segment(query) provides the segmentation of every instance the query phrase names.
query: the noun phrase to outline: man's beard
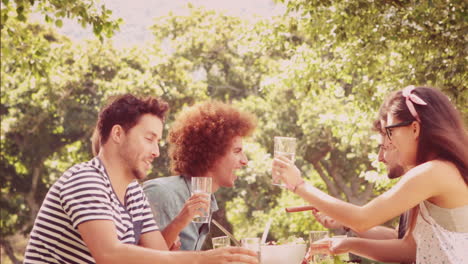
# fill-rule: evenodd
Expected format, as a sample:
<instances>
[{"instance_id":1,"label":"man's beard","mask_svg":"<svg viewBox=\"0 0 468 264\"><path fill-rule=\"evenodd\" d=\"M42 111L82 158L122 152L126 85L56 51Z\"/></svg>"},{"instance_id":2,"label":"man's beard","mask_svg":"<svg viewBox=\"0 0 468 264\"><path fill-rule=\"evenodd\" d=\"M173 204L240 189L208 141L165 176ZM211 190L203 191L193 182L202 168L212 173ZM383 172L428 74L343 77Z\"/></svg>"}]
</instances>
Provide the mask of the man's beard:
<instances>
[{"instance_id":1,"label":"man's beard","mask_svg":"<svg viewBox=\"0 0 468 264\"><path fill-rule=\"evenodd\" d=\"M134 178L140 180L145 178L146 176L145 172L143 172L137 168L138 162L137 157L133 156L129 146L127 145L129 144L123 144L123 146L120 152L120 156L122 160L125 164L128 169L131 173Z\"/></svg>"},{"instance_id":2,"label":"man's beard","mask_svg":"<svg viewBox=\"0 0 468 264\"><path fill-rule=\"evenodd\" d=\"M132 168L131 171L133 175L137 180L141 180L145 178L146 176L146 174L141 172L141 171L136 168Z\"/></svg>"},{"instance_id":3,"label":"man's beard","mask_svg":"<svg viewBox=\"0 0 468 264\"><path fill-rule=\"evenodd\" d=\"M398 165L396 165L389 168L388 167L388 172L387 177L390 179L395 179L400 177L404 174L404 170L402 166Z\"/></svg>"}]
</instances>

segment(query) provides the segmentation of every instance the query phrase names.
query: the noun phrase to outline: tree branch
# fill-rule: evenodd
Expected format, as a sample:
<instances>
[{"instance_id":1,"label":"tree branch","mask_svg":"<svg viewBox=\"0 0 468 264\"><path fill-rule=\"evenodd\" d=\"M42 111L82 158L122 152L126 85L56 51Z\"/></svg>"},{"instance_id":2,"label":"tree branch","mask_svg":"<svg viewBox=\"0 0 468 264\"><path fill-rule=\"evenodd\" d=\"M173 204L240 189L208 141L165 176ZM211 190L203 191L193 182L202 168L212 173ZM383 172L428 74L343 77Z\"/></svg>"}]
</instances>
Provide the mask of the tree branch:
<instances>
[{"instance_id":1,"label":"tree branch","mask_svg":"<svg viewBox=\"0 0 468 264\"><path fill-rule=\"evenodd\" d=\"M335 183L331 181L324 171L322 167L320 160L319 162L313 163L313 165L316 170L319 174L319 175L325 183L330 194L335 197L339 197L340 194L338 188L337 188Z\"/></svg>"},{"instance_id":2,"label":"tree branch","mask_svg":"<svg viewBox=\"0 0 468 264\"><path fill-rule=\"evenodd\" d=\"M40 178L41 173L44 165L43 166L43 161L36 163L39 164L35 166L33 170L31 184L31 188L29 192L25 195L25 199L27 204L30 209L30 217L27 222L23 227L21 231L23 232L27 230L33 223L39 210L39 206L36 201L35 198L37 192L37 188Z\"/></svg>"},{"instance_id":3,"label":"tree branch","mask_svg":"<svg viewBox=\"0 0 468 264\"><path fill-rule=\"evenodd\" d=\"M348 201L350 201L353 194L350 188L346 185L344 180L340 173L337 173L337 166L332 166L330 169L329 173L338 187L342 190L346 197L347 197Z\"/></svg>"},{"instance_id":4,"label":"tree branch","mask_svg":"<svg viewBox=\"0 0 468 264\"><path fill-rule=\"evenodd\" d=\"M351 181L351 185L350 183L351 190L353 194L357 194L359 193L359 189L361 185L363 182L362 178L358 177L357 176L356 180Z\"/></svg>"},{"instance_id":5,"label":"tree branch","mask_svg":"<svg viewBox=\"0 0 468 264\"><path fill-rule=\"evenodd\" d=\"M312 147L307 147L306 151L305 160L306 160L312 164L317 163L325 157L332 149L332 147L328 144L319 149L318 151L313 149Z\"/></svg>"},{"instance_id":6,"label":"tree branch","mask_svg":"<svg viewBox=\"0 0 468 264\"><path fill-rule=\"evenodd\" d=\"M41 124L51 115L46 111L42 111L35 119L35 124L32 128L27 131L29 134L33 134L37 133L37 129L39 128L40 124ZM67 89L69 90L65 90L63 94L59 97L56 104L59 105L66 99L69 98L70 95L72 91L72 89Z\"/></svg>"},{"instance_id":7,"label":"tree branch","mask_svg":"<svg viewBox=\"0 0 468 264\"><path fill-rule=\"evenodd\" d=\"M6 238L2 238L0 241L1 247L2 248L4 249L6 254L9 258L12 263L15 264L21 264L22 262L17 259L14 253L14 250L12 246L10 241Z\"/></svg>"},{"instance_id":8,"label":"tree branch","mask_svg":"<svg viewBox=\"0 0 468 264\"><path fill-rule=\"evenodd\" d=\"M366 186L365 190L359 195L365 199L365 201L368 201L369 199L373 194L374 189L375 185L375 184L371 182L367 182L363 180L363 182L366 182Z\"/></svg>"}]
</instances>

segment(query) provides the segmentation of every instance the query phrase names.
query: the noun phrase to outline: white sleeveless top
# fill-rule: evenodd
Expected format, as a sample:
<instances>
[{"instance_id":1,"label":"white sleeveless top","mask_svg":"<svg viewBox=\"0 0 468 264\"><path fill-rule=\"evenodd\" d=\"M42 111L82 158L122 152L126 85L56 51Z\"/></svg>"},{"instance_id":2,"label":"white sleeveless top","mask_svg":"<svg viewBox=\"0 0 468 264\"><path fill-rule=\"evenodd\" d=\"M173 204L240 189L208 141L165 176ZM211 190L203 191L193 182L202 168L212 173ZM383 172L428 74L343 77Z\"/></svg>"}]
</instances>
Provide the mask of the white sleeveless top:
<instances>
[{"instance_id":1,"label":"white sleeveless top","mask_svg":"<svg viewBox=\"0 0 468 264\"><path fill-rule=\"evenodd\" d=\"M451 209L441 208L424 201L419 204L419 210L413 234L417 247L416 264L437 264L441 263L452 264L464 264L468 263L468 231L458 229L465 229L468 218L468 206L465 206ZM434 218L437 214L437 221L442 218L449 219L454 225L450 224L451 228L447 229L439 224ZM447 214L440 214L443 210ZM430 207L430 213L428 209ZM434 212L438 212L436 215Z\"/></svg>"}]
</instances>

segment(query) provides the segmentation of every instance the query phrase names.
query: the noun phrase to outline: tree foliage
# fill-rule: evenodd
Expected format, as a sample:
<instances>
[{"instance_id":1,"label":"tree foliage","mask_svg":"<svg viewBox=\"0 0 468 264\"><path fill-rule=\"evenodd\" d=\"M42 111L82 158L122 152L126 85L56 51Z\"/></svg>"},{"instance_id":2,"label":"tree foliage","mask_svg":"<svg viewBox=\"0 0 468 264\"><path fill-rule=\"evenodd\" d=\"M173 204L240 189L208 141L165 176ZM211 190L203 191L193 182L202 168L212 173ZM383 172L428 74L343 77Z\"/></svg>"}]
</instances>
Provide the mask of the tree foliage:
<instances>
[{"instance_id":1,"label":"tree foliage","mask_svg":"<svg viewBox=\"0 0 468 264\"><path fill-rule=\"evenodd\" d=\"M4 29L13 35L18 32L13 31L8 25L11 19L26 23L32 12L37 12L43 15L45 22L54 24L58 27L63 26L63 19L76 19L78 23L84 27L91 26L94 34L102 40L102 35L111 37L115 31L119 29L119 24L123 21L119 19L114 20L111 18L112 12L103 5L98 6L95 1L77 0L50 0L46 1L30 0L2 0L1 22L2 26L2 30Z\"/></svg>"},{"instance_id":2,"label":"tree foliage","mask_svg":"<svg viewBox=\"0 0 468 264\"><path fill-rule=\"evenodd\" d=\"M35 75L36 78L47 76L49 70L53 65L55 58L49 56L50 43L56 42L55 36L50 33L43 38L35 38L34 35L38 34L37 26L30 24L29 20L33 13L42 15L46 23L52 26L61 27L63 23L63 19L75 19L84 27L91 26L95 35L102 41L107 37L111 37L115 31L119 30L119 26L122 20L111 18L112 12L103 5L98 7L93 1L77 0L69 0L65 1L61 0L40 1L32 0L2 0L1 15L1 23L2 45L1 50L2 56L18 58L14 69L24 71L25 75ZM3 41L8 42L8 45L4 45Z\"/></svg>"},{"instance_id":3,"label":"tree foliage","mask_svg":"<svg viewBox=\"0 0 468 264\"><path fill-rule=\"evenodd\" d=\"M366 102L369 97L381 98L387 90L395 90L407 84L431 85L440 88L450 96L458 106L468 105L468 91L466 85L466 18L467 6L466 1L459 0L449 1L389 1L385 0L363 1L315 1L291 0L286 2L289 14L297 16L297 27L303 29L302 38L316 51L320 51L320 56L334 62L339 68L335 69L337 80L341 81L346 93L353 92L363 96L362 102ZM376 99L376 105L371 105L371 111L380 103ZM460 107L466 116L466 107ZM366 103L361 107L367 107Z\"/></svg>"},{"instance_id":4,"label":"tree foliage","mask_svg":"<svg viewBox=\"0 0 468 264\"><path fill-rule=\"evenodd\" d=\"M1 109L2 120L1 153L2 184L1 191L1 245L13 263L19 262L16 257L9 242L9 236L18 233L27 233L31 225L40 204L49 186L56 178L52 177L61 159L72 156L82 161L85 152L81 151L75 155L67 155L66 148L76 149L77 142L87 134L95 119L97 104L101 105L101 98L95 92L92 79L95 75L80 76L80 68L74 63L81 54L77 52L71 52L71 44L65 37L55 34L50 25L61 26L63 18L75 18L84 26L92 25L94 33L102 40L104 36L111 36L118 27L120 20L112 20L110 16L112 12L103 6L97 9L93 1L14 1L2 0L1 11ZM47 25L29 23L29 19L32 12L37 12L43 15Z\"/></svg>"}]
</instances>

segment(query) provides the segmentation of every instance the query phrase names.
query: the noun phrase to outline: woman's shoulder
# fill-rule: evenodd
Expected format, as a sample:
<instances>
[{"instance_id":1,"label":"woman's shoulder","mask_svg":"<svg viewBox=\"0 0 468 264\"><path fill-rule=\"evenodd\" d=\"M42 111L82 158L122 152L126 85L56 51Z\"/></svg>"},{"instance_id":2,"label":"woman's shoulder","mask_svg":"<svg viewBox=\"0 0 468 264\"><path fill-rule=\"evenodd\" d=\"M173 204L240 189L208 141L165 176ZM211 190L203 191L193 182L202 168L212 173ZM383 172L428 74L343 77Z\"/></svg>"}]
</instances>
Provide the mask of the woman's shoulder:
<instances>
[{"instance_id":1,"label":"woman's shoulder","mask_svg":"<svg viewBox=\"0 0 468 264\"><path fill-rule=\"evenodd\" d=\"M407 179L404 181L414 181L415 183L422 184L427 187L432 186L439 190L445 189L444 187L452 188L456 185L464 182L463 178L460 173L456 166L452 162L441 160L432 160L414 167L407 172L405 178Z\"/></svg>"},{"instance_id":2,"label":"woman's shoulder","mask_svg":"<svg viewBox=\"0 0 468 264\"><path fill-rule=\"evenodd\" d=\"M452 162L443 160L432 160L421 164L411 169L411 171L413 171L418 174L430 174L436 176L440 175L445 177L449 175L458 176L460 176L460 173L457 168Z\"/></svg>"},{"instance_id":3,"label":"woman's shoulder","mask_svg":"<svg viewBox=\"0 0 468 264\"><path fill-rule=\"evenodd\" d=\"M467 205L468 200L466 199L467 195L467 190L465 181L457 167L452 162L441 160L434 160L427 163L425 168L426 172L426 181L425 186L434 190L433 195L428 201L442 208L454 208Z\"/></svg>"},{"instance_id":4,"label":"woman's shoulder","mask_svg":"<svg viewBox=\"0 0 468 264\"><path fill-rule=\"evenodd\" d=\"M439 195L443 193L465 192L467 190L464 188L460 188L466 186L463 178L460 172L456 166L451 162L443 160L431 160L415 167L408 172L409 178L413 178L418 184L422 184L425 188L434 190L433 195Z\"/></svg>"}]
</instances>

